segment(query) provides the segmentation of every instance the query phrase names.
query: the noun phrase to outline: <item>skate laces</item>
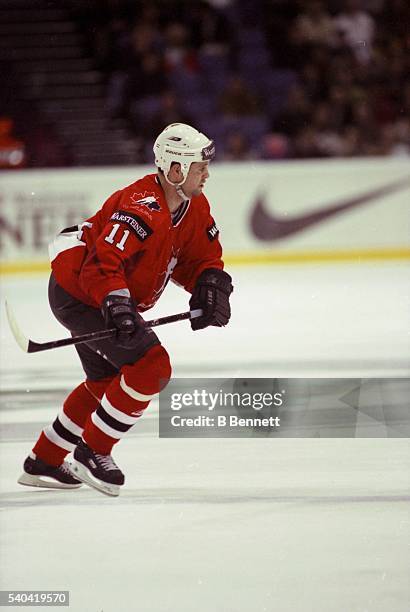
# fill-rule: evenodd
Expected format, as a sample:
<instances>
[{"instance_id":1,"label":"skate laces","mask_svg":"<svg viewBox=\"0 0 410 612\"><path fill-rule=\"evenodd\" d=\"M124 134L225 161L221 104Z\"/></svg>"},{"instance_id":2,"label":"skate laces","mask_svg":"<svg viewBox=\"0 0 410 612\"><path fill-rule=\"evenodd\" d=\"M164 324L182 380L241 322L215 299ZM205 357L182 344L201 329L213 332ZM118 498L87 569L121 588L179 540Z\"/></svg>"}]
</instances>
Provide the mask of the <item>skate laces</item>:
<instances>
[{"instance_id":1,"label":"skate laces","mask_svg":"<svg viewBox=\"0 0 410 612\"><path fill-rule=\"evenodd\" d=\"M102 467L108 471L117 470L119 469L112 458L111 455L104 455L95 453L95 456L98 460Z\"/></svg>"},{"instance_id":2,"label":"skate laces","mask_svg":"<svg viewBox=\"0 0 410 612\"><path fill-rule=\"evenodd\" d=\"M72 475L68 466L64 461L59 467L60 470L66 474L71 476Z\"/></svg>"}]
</instances>

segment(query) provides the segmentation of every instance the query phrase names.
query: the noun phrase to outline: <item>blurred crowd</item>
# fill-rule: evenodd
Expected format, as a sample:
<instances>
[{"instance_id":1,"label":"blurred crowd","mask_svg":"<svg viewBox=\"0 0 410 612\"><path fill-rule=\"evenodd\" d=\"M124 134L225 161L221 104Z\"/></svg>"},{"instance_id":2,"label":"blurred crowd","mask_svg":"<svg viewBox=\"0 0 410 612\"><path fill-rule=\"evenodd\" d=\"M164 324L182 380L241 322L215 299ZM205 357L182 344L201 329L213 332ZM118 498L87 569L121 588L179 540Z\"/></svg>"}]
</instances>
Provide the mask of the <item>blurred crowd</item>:
<instances>
[{"instance_id":1,"label":"blurred crowd","mask_svg":"<svg viewBox=\"0 0 410 612\"><path fill-rule=\"evenodd\" d=\"M271 118L269 141L277 147L277 138L282 139L288 156L303 157L371 155L410 155L410 54L409 3L399 0L347 0L343 2L325 3L319 0L303 3L304 9L284 22L286 58L277 47L281 44L275 36L279 29L274 25L270 33L271 48L281 57L282 64L294 71L297 80L289 90L284 108Z\"/></svg>"},{"instance_id":2,"label":"blurred crowd","mask_svg":"<svg viewBox=\"0 0 410 612\"><path fill-rule=\"evenodd\" d=\"M165 125L173 121L191 122L217 139L221 159L232 160L371 155L408 155L410 151L410 24L409 3L405 0L344 0L329 2L318 0L293 1L289 0L224 0L184 2L134 2L106 0L97 25L94 21L93 52L107 75L107 100L112 116L127 117L140 141L141 161L151 160L150 142ZM96 13L90 15L89 28Z\"/></svg>"},{"instance_id":3,"label":"blurred crowd","mask_svg":"<svg viewBox=\"0 0 410 612\"><path fill-rule=\"evenodd\" d=\"M370 155L410 155L410 3L406 0L169 0L90 0L74 2L76 19L87 36L89 50L106 79L106 105L113 122L118 118L126 121L135 134L141 163L152 162L152 141L164 126L173 122L191 123L217 140L219 160L237 160L365 156Z\"/></svg>"}]
</instances>

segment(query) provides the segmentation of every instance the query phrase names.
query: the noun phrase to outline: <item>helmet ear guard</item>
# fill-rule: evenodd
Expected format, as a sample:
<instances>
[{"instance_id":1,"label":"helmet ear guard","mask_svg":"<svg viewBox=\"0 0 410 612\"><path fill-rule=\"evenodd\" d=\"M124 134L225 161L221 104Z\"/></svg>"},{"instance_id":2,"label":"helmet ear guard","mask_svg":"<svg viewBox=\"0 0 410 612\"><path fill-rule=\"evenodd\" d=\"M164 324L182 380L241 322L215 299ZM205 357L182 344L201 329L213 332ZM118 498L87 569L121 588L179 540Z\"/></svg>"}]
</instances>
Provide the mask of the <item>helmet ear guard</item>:
<instances>
[{"instance_id":1,"label":"helmet ear guard","mask_svg":"<svg viewBox=\"0 0 410 612\"><path fill-rule=\"evenodd\" d=\"M167 182L177 187L182 185L186 180L190 167L193 162L198 162L209 161L215 157L215 143L202 133L187 124L175 123L168 126L160 133L155 142L153 149L155 157L155 164L163 172ZM180 164L183 180L177 184L172 183L167 177L173 161Z\"/></svg>"}]
</instances>

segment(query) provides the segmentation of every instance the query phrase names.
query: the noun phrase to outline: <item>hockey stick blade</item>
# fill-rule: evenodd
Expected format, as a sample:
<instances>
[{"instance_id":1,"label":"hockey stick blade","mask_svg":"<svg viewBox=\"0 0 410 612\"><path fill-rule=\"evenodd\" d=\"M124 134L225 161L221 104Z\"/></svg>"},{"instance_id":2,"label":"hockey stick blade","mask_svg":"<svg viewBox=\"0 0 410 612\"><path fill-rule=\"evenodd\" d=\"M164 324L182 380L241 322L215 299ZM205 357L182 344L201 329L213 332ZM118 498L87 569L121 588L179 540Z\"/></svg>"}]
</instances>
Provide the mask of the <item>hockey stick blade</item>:
<instances>
[{"instance_id":1,"label":"hockey stick blade","mask_svg":"<svg viewBox=\"0 0 410 612\"><path fill-rule=\"evenodd\" d=\"M6 299L5 303L7 316L10 328L17 343L24 352L28 353L32 353L44 351L56 348L105 339L114 336L117 332L117 328L108 329L104 329L69 338L62 339L41 343L39 343L27 338L22 332L18 325L12 310ZM198 309L163 317L144 322L144 326L148 328L154 327L178 321L195 318L202 315L202 310Z\"/></svg>"},{"instance_id":2,"label":"hockey stick blade","mask_svg":"<svg viewBox=\"0 0 410 612\"><path fill-rule=\"evenodd\" d=\"M7 317L10 328L17 343L24 352L28 352L29 345L29 341L24 335L20 329L18 325L13 312L6 299L5 301L5 305Z\"/></svg>"}]
</instances>

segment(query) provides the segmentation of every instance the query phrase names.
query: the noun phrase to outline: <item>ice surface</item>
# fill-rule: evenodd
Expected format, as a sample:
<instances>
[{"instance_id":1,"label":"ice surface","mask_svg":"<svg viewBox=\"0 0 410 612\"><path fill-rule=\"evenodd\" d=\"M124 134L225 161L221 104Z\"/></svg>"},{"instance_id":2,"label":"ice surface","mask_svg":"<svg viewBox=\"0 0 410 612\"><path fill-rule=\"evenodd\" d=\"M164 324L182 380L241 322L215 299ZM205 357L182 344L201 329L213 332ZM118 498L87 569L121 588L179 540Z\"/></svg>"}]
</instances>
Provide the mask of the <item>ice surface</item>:
<instances>
[{"instance_id":1,"label":"ice surface","mask_svg":"<svg viewBox=\"0 0 410 612\"><path fill-rule=\"evenodd\" d=\"M155 406L117 447L114 456L126 475L126 485L119 498L111 499L85 487L76 491L38 491L16 485L22 462L41 427L55 416L67 391L82 378L73 347L27 356L15 345L1 312L1 331L2 439L0 469L0 572L2 589L70 590L73 612L192 612L329 612L404 612L409 609L410 527L410 452L408 439L157 439ZM234 268L233 323L225 329L192 333L187 322L171 325L157 332L172 356L176 376L408 376L410 351L409 320L409 275L407 266L396 265ZM51 317L46 301L46 277L3 279L2 290L8 297L25 332L39 342L67 335ZM150 317L186 310L186 295L172 286Z\"/></svg>"},{"instance_id":2,"label":"ice surface","mask_svg":"<svg viewBox=\"0 0 410 612\"><path fill-rule=\"evenodd\" d=\"M176 441L139 437L124 440L114 454L127 475L126 487L119 498L112 499L86 488L71 492L26 490L16 484L19 460L26 454L26 443L3 444L1 470L3 513L1 519L1 589L70 589L72 610L103 612L222 611L277 611L404 612L408 610L410 553L409 546L409 449L407 440L192 440Z\"/></svg>"},{"instance_id":3,"label":"ice surface","mask_svg":"<svg viewBox=\"0 0 410 612\"><path fill-rule=\"evenodd\" d=\"M232 272L235 288L232 297L232 321L224 330L214 328L192 333L188 322L180 322L157 329L158 335L171 354L175 374L179 376L210 376L219 374L230 376L330 376L334 374L350 376L407 376L410 371L410 273L408 264L387 265L268 266L233 268ZM16 344L7 325L3 304L0 319L1 356L0 369L2 389L29 388L43 388L68 387L81 376L81 369L77 362L75 348L69 347L34 355L24 355ZM3 279L1 289L13 307L18 321L26 335L37 341L44 341L69 335L51 315L47 301L47 276ZM145 314L150 318L187 310L187 294L171 283L157 306Z\"/></svg>"}]
</instances>

